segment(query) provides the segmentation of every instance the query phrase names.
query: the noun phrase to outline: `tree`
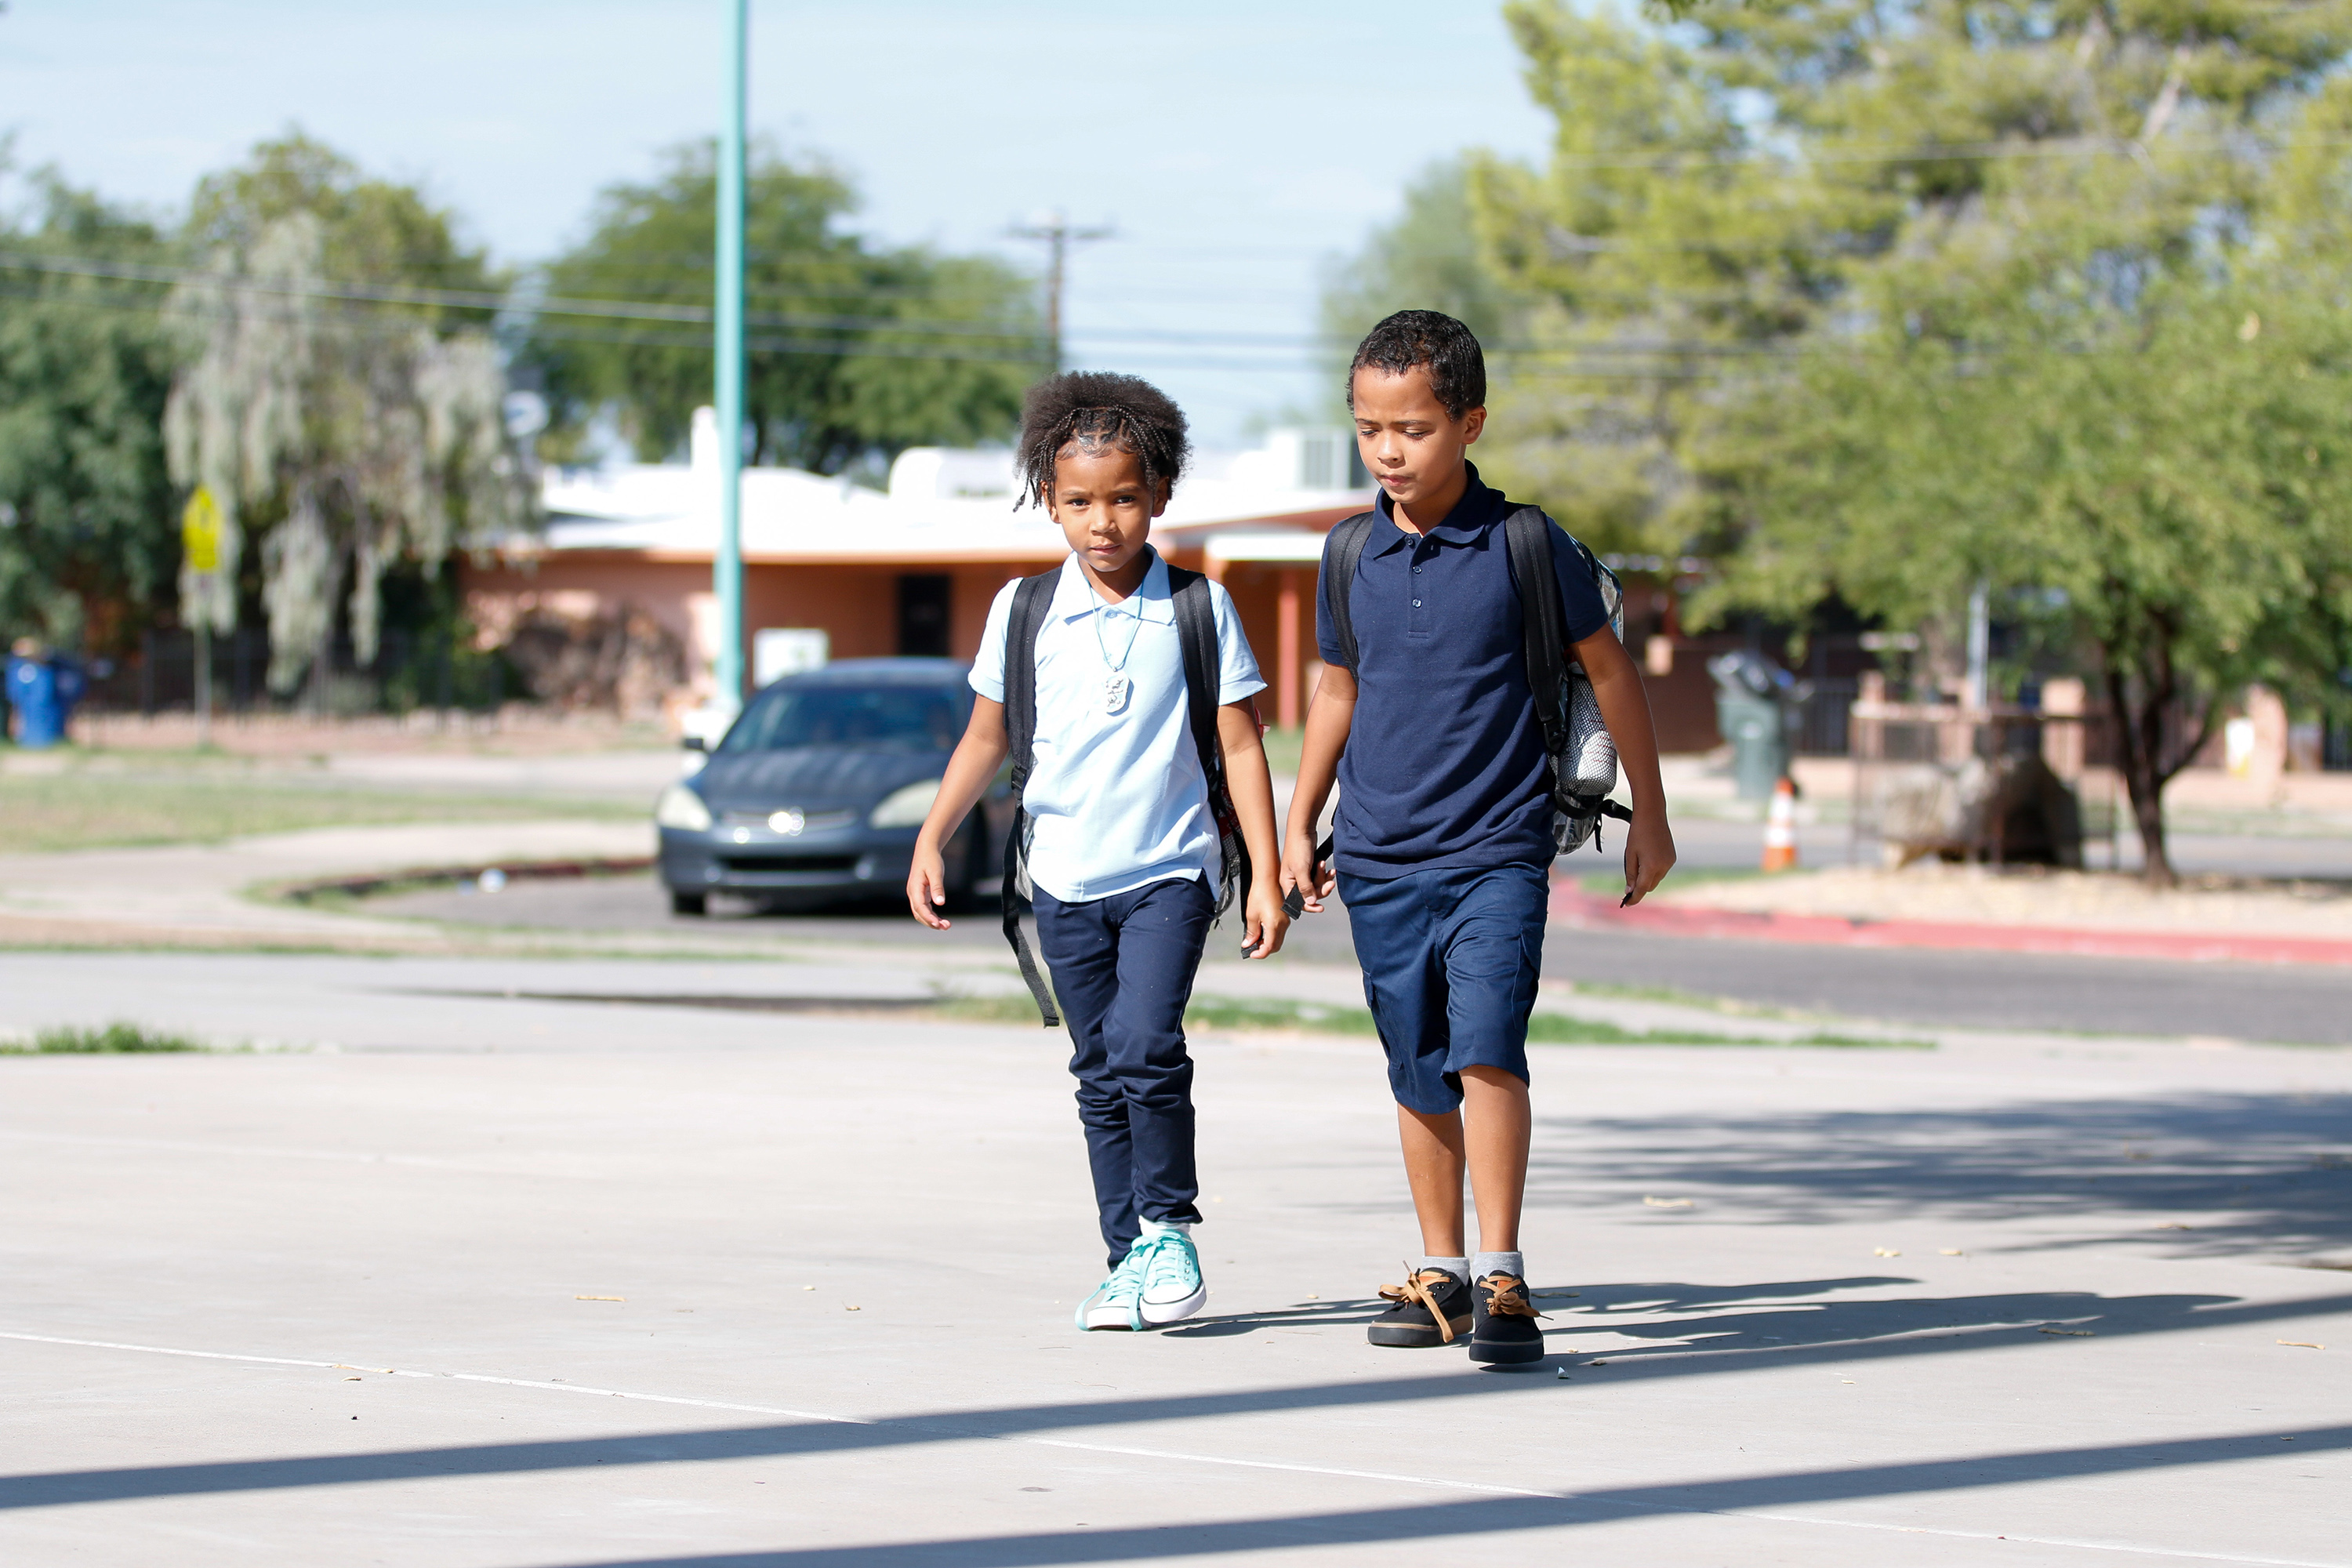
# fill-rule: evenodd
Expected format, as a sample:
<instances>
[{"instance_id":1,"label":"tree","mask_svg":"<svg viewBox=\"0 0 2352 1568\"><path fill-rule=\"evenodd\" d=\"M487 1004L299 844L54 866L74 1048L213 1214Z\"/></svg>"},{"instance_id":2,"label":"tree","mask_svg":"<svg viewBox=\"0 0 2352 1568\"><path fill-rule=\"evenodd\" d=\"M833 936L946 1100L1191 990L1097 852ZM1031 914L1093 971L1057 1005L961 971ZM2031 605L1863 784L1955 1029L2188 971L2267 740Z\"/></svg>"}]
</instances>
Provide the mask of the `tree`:
<instances>
[{"instance_id":1,"label":"tree","mask_svg":"<svg viewBox=\"0 0 2352 1568\"><path fill-rule=\"evenodd\" d=\"M118 648L154 615L177 560L178 547L159 427L173 370L173 345L155 317L152 297L94 277L0 263L0 628L59 645ZM32 177L39 215L27 229L0 222L0 249L37 262L63 258L149 266L168 258L154 227L44 172Z\"/></svg>"},{"instance_id":2,"label":"tree","mask_svg":"<svg viewBox=\"0 0 2352 1568\"><path fill-rule=\"evenodd\" d=\"M1652 369L1689 372L1654 426L1675 471L1661 522L1718 555L1723 575L1692 609L1802 615L1829 595L1893 620L1949 617L1977 584L2039 590L2066 606L2121 721L2124 772L2155 881L2168 880L2160 793L2210 727L2223 695L2257 675L2310 693L2351 660L2345 501L2334 475L2350 468L2341 240L2349 224L2340 89L2319 89L2352 39L2352 5L2215 0L2190 12L2148 4L1858 0L1693 8L1689 26L1654 35L1528 0L1508 8L1538 93L1562 128L1547 174L1489 163L1472 188L1492 264L1557 300L1568 336L1585 343L1656 331Z\"/></svg>"},{"instance_id":3,"label":"tree","mask_svg":"<svg viewBox=\"0 0 2352 1568\"><path fill-rule=\"evenodd\" d=\"M829 168L755 149L746 194L747 399L753 463L780 463L830 473L922 443L963 444L1010 435L1025 386L1049 367L1032 285L993 259L941 256L921 248L878 250L839 226L856 205L851 187ZM658 459L684 442L694 409L710 402L713 370L707 315L714 297L716 181L714 145L699 142L671 150L652 182L610 185L600 196L587 238L547 269L530 354L544 379L554 418L544 449L559 459L576 450L592 417L608 407L642 456Z\"/></svg>"},{"instance_id":4,"label":"tree","mask_svg":"<svg viewBox=\"0 0 2352 1568\"><path fill-rule=\"evenodd\" d=\"M383 573L404 559L436 573L454 547L486 542L532 520L534 494L502 423L505 376L486 331L451 323L443 305L415 302L420 285L444 289L486 282L480 259L456 246L446 215L433 212L412 189L362 179L350 163L299 136L259 148L251 165L200 186L190 229L207 248L203 273L173 291L170 312L189 341L188 363L172 392L163 424L173 479L210 489L224 515L223 569L212 582L184 578L184 616L190 626L233 626L236 569L247 535L257 536L272 642L271 683L289 690L328 647L342 604L361 662L376 657Z\"/></svg>"},{"instance_id":5,"label":"tree","mask_svg":"<svg viewBox=\"0 0 2352 1568\"><path fill-rule=\"evenodd\" d=\"M1321 334L1327 351L1342 372L1364 333L1384 317L1403 309L1437 309L1463 321L1486 342L1500 345L1520 331L1520 317L1531 301L1512 293L1482 256L1474 225L1464 161L1457 157L1433 163L1406 186L1399 217L1372 230L1357 254L1326 269L1320 301Z\"/></svg>"}]
</instances>

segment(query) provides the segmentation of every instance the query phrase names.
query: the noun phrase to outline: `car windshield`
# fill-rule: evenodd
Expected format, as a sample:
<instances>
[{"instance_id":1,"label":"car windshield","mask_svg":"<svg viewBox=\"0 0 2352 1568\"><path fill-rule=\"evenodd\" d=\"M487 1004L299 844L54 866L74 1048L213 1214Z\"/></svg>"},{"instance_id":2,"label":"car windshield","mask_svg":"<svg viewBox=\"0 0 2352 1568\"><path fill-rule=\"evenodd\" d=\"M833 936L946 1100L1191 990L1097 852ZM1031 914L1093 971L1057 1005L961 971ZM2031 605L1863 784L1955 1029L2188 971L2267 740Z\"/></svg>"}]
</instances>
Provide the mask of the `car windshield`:
<instances>
[{"instance_id":1,"label":"car windshield","mask_svg":"<svg viewBox=\"0 0 2352 1568\"><path fill-rule=\"evenodd\" d=\"M870 749L895 751L950 751L954 747L964 714L961 693L954 688L898 685L866 688L811 685L771 689L759 696L724 738L719 750L726 752L807 748Z\"/></svg>"}]
</instances>

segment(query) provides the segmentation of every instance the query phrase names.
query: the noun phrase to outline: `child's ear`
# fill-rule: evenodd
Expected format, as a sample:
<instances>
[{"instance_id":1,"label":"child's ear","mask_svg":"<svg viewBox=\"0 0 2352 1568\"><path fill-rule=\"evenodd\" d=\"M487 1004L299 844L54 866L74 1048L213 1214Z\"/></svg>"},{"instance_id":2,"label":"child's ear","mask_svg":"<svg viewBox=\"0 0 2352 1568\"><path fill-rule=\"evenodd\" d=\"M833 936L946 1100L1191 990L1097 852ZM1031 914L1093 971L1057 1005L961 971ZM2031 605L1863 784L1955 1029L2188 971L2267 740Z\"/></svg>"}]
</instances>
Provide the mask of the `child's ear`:
<instances>
[{"instance_id":1,"label":"child's ear","mask_svg":"<svg viewBox=\"0 0 2352 1568\"><path fill-rule=\"evenodd\" d=\"M1475 443L1479 439L1487 414L1486 408L1482 405L1466 410L1463 421L1465 446Z\"/></svg>"},{"instance_id":2,"label":"child's ear","mask_svg":"<svg viewBox=\"0 0 2352 1568\"><path fill-rule=\"evenodd\" d=\"M1163 514L1172 496L1172 482L1164 479L1158 481L1150 515L1155 519Z\"/></svg>"}]
</instances>

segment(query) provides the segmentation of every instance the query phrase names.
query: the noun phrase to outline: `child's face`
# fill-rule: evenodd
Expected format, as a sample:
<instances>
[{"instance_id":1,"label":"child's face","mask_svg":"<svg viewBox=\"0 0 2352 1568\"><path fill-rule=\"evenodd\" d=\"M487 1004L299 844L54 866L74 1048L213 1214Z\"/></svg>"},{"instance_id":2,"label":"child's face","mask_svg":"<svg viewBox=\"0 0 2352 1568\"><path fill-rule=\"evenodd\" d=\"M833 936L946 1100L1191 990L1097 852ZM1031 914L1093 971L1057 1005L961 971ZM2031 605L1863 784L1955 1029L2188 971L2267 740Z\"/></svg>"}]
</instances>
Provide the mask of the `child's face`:
<instances>
[{"instance_id":1,"label":"child's face","mask_svg":"<svg viewBox=\"0 0 2352 1568\"><path fill-rule=\"evenodd\" d=\"M1147 488L1139 458L1114 446L1092 450L1072 442L1057 456L1054 486L1046 500L1049 510L1062 529L1069 547L1100 577L1117 578L1135 562L1149 540L1151 521L1164 510L1168 495L1167 487Z\"/></svg>"},{"instance_id":2,"label":"child's face","mask_svg":"<svg viewBox=\"0 0 2352 1568\"><path fill-rule=\"evenodd\" d=\"M1413 366L1399 375L1368 367L1356 373L1351 384L1351 400L1360 455L1368 471L1395 504L1408 507L1444 489L1460 470L1466 447L1479 438L1487 411L1482 406L1466 409L1459 420L1450 416L1433 388L1428 366Z\"/></svg>"}]
</instances>

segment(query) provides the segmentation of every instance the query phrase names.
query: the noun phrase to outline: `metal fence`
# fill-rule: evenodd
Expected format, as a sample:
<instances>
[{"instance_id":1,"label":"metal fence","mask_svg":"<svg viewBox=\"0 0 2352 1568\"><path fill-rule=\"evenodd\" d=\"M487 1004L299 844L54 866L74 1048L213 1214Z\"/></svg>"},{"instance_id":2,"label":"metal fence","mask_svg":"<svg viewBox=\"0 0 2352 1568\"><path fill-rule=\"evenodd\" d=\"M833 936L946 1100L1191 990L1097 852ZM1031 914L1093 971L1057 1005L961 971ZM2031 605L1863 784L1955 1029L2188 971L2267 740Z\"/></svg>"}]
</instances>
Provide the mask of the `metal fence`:
<instances>
[{"instance_id":1,"label":"metal fence","mask_svg":"<svg viewBox=\"0 0 2352 1568\"><path fill-rule=\"evenodd\" d=\"M438 710L488 710L529 694L504 658L464 646L452 638L396 630L384 633L376 658L362 664L348 639L339 639L290 691L275 691L268 683L271 652L268 633L260 628L241 628L211 639L212 709L219 713L308 712L341 717ZM135 656L92 670L84 707L100 712L153 714L194 711L196 700L196 637L185 630L146 633Z\"/></svg>"},{"instance_id":2,"label":"metal fence","mask_svg":"<svg viewBox=\"0 0 2352 1568\"><path fill-rule=\"evenodd\" d=\"M1800 710L1800 723L1795 740L1796 754L1807 756L1843 756L1850 754L1852 742L1851 710L1860 689L1859 679L1812 679L1811 690Z\"/></svg>"}]
</instances>

